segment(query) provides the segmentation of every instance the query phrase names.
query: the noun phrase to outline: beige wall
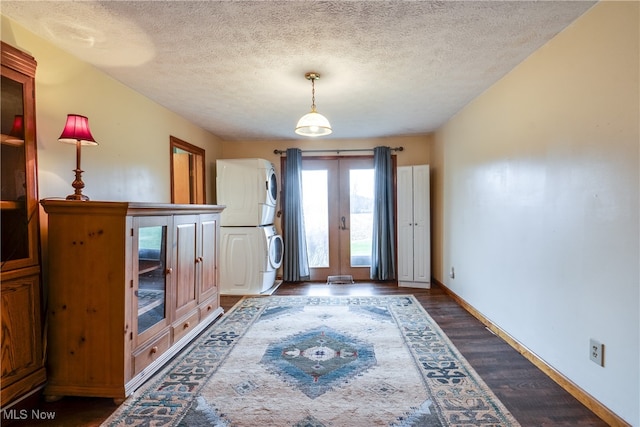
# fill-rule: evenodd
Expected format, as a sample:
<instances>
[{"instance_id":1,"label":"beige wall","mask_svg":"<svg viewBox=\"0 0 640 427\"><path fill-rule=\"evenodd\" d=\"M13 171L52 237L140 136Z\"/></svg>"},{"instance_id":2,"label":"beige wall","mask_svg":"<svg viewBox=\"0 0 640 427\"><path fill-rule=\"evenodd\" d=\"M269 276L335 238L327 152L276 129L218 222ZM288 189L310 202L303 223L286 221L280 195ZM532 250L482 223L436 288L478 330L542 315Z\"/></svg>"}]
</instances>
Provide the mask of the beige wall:
<instances>
[{"instance_id":1,"label":"beige wall","mask_svg":"<svg viewBox=\"0 0 640 427\"><path fill-rule=\"evenodd\" d=\"M588 393L635 426L640 426L640 381L639 164L639 2L601 2L475 100L436 133L434 153L443 159L444 169L438 177L443 187L442 221L442 264L438 278L475 308ZM605 344L605 368L589 361L589 338L596 338ZM457 275L451 280L447 274L453 265Z\"/></svg>"},{"instance_id":2,"label":"beige wall","mask_svg":"<svg viewBox=\"0 0 640 427\"><path fill-rule=\"evenodd\" d=\"M329 150L325 155L335 155L331 150L364 149L370 149L377 146L401 147L405 149L401 152L397 152L397 161L399 166L430 163L430 148L432 140L430 134L420 136L400 136L384 138L360 139L329 139L325 138L298 140L272 140L250 141L227 141L223 142L222 154L224 158L237 158L258 157L267 159L277 163L278 155L274 154L274 150L285 150L289 148L299 148L303 150ZM364 153L352 153L346 152L341 155L361 155ZM313 155L323 155L323 153L309 153Z\"/></svg>"},{"instance_id":3,"label":"beige wall","mask_svg":"<svg viewBox=\"0 0 640 427\"><path fill-rule=\"evenodd\" d=\"M92 133L99 145L95 147L83 147L82 158L83 180L86 186L84 191L92 200L170 202L170 161L169 136L172 135L206 150L207 183L212 182L213 165L222 148L220 139L127 87L96 69L48 43L2 15L1 36L3 41L34 56L38 64L36 75L36 108L39 184L40 198L61 197L74 193L70 183L74 180L75 158L75 146L57 142L69 112L88 116ZM207 185L207 202L213 203L214 186Z\"/></svg>"}]
</instances>

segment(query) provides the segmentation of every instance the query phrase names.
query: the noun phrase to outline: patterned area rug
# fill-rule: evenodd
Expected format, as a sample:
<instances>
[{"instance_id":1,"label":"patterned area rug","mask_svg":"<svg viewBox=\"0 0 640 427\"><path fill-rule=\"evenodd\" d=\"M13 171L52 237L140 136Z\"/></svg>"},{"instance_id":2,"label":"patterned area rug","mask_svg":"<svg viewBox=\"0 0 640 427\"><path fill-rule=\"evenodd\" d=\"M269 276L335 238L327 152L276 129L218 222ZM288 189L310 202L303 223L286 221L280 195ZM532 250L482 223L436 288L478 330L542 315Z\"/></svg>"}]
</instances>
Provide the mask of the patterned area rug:
<instances>
[{"instance_id":1,"label":"patterned area rug","mask_svg":"<svg viewBox=\"0 0 640 427\"><path fill-rule=\"evenodd\" d=\"M481 379L413 296L335 297L305 297L270 296L245 299L210 327L163 370L128 399L103 425L112 426L312 426L519 426L517 422Z\"/></svg>"}]
</instances>

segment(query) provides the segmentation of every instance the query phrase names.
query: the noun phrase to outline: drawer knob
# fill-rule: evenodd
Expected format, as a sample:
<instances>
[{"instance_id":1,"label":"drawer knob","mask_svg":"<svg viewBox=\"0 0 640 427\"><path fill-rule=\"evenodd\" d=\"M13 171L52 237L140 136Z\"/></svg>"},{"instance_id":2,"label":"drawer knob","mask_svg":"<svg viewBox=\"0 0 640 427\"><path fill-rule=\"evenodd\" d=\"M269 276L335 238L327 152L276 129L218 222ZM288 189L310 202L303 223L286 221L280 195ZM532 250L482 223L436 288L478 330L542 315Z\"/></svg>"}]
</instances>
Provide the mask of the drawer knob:
<instances>
[{"instance_id":1,"label":"drawer knob","mask_svg":"<svg viewBox=\"0 0 640 427\"><path fill-rule=\"evenodd\" d=\"M185 322L185 324L183 326L184 329L186 329L190 327L190 322Z\"/></svg>"},{"instance_id":2,"label":"drawer knob","mask_svg":"<svg viewBox=\"0 0 640 427\"><path fill-rule=\"evenodd\" d=\"M166 274L171 274L173 273L173 269L171 268L167 268L166 270Z\"/></svg>"},{"instance_id":3,"label":"drawer knob","mask_svg":"<svg viewBox=\"0 0 640 427\"><path fill-rule=\"evenodd\" d=\"M151 348L150 353L151 355L152 353L152 355L157 353L158 349L158 348L159 347L155 346Z\"/></svg>"},{"instance_id":4,"label":"drawer knob","mask_svg":"<svg viewBox=\"0 0 640 427\"><path fill-rule=\"evenodd\" d=\"M207 307L207 311L210 311L212 309L212 305L208 305Z\"/></svg>"}]
</instances>

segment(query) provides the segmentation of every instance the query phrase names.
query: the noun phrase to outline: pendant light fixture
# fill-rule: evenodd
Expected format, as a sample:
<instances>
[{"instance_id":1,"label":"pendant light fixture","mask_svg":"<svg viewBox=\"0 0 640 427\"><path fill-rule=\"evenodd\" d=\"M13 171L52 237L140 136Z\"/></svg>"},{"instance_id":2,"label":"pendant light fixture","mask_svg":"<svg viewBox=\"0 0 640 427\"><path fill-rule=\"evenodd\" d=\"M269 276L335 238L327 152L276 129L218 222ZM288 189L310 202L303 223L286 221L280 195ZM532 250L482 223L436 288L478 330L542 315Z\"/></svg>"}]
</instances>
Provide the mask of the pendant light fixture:
<instances>
[{"instance_id":1,"label":"pendant light fixture","mask_svg":"<svg viewBox=\"0 0 640 427\"><path fill-rule=\"evenodd\" d=\"M331 125L327 119L316 111L315 100L315 80L320 79L320 74L313 72L305 73L305 78L311 81L312 85L312 99L311 112L300 118L295 129L295 133L299 135L313 137L328 135L332 133Z\"/></svg>"}]
</instances>

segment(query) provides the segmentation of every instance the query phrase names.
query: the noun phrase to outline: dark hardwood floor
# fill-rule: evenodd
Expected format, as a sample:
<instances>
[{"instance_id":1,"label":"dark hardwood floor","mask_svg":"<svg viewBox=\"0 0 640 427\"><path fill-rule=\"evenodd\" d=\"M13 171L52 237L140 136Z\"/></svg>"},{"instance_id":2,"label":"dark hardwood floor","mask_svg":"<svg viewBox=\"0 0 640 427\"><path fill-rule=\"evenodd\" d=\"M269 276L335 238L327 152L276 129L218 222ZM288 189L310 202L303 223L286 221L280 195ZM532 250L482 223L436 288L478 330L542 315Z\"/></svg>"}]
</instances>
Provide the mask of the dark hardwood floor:
<instances>
[{"instance_id":1,"label":"dark hardwood floor","mask_svg":"<svg viewBox=\"0 0 640 427\"><path fill-rule=\"evenodd\" d=\"M400 288L390 284L372 283L328 285L315 283L295 284L285 283L278 288L275 295L378 295L413 294L504 404L523 426L539 427L548 426L606 426L608 425L564 390L500 338L491 333L484 325L462 308L438 286L427 289ZM32 419L10 423L14 425L78 427L100 425L117 407L111 399L67 397L55 403L46 403L39 400L25 403L24 409L30 414L33 409L42 413L54 415L56 419L44 421ZM241 297L221 296L221 304L227 312ZM1 425L8 425L4 413Z\"/></svg>"}]
</instances>

